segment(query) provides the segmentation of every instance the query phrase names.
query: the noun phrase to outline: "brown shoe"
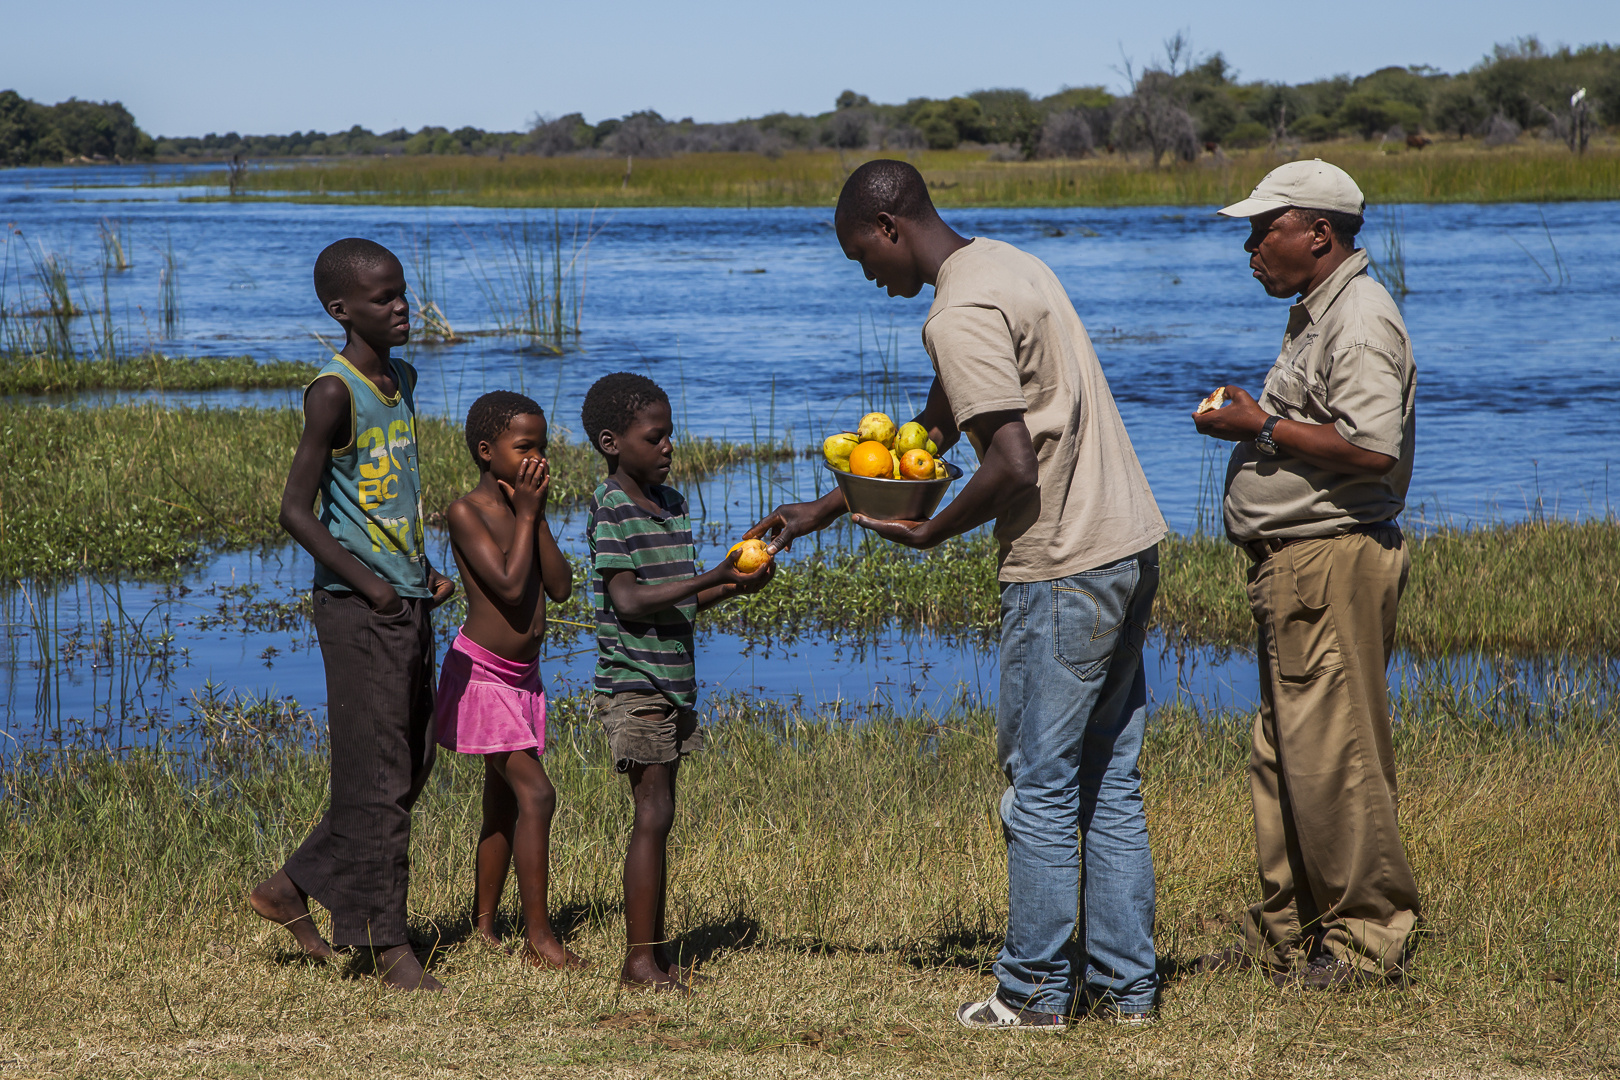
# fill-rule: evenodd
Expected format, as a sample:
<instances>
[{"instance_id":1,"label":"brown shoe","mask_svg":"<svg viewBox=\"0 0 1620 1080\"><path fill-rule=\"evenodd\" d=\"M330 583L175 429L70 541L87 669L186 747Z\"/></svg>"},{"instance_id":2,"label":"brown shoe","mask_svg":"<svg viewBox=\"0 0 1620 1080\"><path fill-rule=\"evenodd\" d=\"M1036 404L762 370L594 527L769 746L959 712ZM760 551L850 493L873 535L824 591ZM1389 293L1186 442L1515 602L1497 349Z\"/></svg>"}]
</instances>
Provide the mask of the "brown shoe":
<instances>
[{"instance_id":1,"label":"brown shoe","mask_svg":"<svg viewBox=\"0 0 1620 1080\"><path fill-rule=\"evenodd\" d=\"M1345 991L1373 987L1401 985L1402 979L1400 975L1371 972L1345 962L1327 954L1322 954L1311 960L1297 980L1297 985L1302 989L1315 991L1330 990Z\"/></svg>"}]
</instances>

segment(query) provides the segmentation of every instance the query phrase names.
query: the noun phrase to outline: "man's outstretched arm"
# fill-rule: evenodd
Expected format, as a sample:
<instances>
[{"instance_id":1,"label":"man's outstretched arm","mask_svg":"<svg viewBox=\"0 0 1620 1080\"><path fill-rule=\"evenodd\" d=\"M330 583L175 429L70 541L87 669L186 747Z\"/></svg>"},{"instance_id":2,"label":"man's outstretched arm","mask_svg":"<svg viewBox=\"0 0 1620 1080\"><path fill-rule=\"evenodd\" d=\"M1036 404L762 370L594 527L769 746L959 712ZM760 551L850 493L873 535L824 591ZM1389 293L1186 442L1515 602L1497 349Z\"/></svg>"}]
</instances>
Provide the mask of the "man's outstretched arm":
<instances>
[{"instance_id":1,"label":"man's outstretched arm","mask_svg":"<svg viewBox=\"0 0 1620 1080\"><path fill-rule=\"evenodd\" d=\"M1020 411L1006 411L973 417L965 424L977 443L985 448L980 467L961 492L934 517L926 521L882 521L855 514L853 522L895 542L915 548L929 548L995 519L1038 493L1038 467L1032 441Z\"/></svg>"}]
</instances>

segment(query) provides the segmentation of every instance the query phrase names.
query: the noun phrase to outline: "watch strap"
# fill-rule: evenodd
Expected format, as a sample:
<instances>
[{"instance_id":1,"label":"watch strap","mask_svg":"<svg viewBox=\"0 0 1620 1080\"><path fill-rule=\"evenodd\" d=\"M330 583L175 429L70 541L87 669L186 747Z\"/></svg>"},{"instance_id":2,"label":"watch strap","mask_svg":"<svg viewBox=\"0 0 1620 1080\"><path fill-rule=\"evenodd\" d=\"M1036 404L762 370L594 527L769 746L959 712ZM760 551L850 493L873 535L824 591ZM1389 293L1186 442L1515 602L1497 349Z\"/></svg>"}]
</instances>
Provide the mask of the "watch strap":
<instances>
[{"instance_id":1,"label":"watch strap","mask_svg":"<svg viewBox=\"0 0 1620 1080\"><path fill-rule=\"evenodd\" d=\"M1282 418L1278 415L1271 415L1265 422L1260 433L1255 437L1256 446L1268 455L1275 455L1278 449L1273 437L1273 430Z\"/></svg>"}]
</instances>

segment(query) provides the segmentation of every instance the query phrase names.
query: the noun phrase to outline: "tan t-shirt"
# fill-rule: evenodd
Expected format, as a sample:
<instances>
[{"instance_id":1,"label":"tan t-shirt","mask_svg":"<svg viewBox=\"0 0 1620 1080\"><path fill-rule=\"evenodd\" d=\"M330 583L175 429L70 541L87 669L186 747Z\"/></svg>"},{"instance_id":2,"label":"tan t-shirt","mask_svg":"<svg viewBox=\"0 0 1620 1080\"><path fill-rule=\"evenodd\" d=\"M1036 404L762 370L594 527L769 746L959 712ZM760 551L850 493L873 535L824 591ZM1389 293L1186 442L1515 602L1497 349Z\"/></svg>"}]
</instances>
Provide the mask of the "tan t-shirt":
<instances>
[{"instance_id":1,"label":"tan t-shirt","mask_svg":"<svg viewBox=\"0 0 1620 1080\"><path fill-rule=\"evenodd\" d=\"M1358 524L1369 524L1394 519L1402 510L1412 471L1415 436L1415 362L1401 313L1384 287L1367 275L1368 255L1357 250L1331 276L1291 309L1281 352L1267 378L1258 404L1268 413L1312 424L1331 424L1352 445L1398 459L1394 468L1385 475L1348 474L1322 469L1280 451L1272 459L1260 454L1251 441L1236 444L1229 462L1224 510L1228 536L1238 542L1277 537L1316 537L1337 535Z\"/></svg>"},{"instance_id":2,"label":"tan t-shirt","mask_svg":"<svg viewBox=\"0 0 1620 1080\"><path fill-rule=\"evenodd\" d=\"M980 238L951 254L940 267L934 300L923 328L924 343L959 427L980 414L1021 410L1037 457L1039 493L1025 507L998 519L994 531L1000 545L998 578L1005 583L1053 580L1101 566L1151 547L1168 532L1133 449L1088 336L1059 280L1042 261L1006 243ZM982 461L985 447L972 442Z\"/></svg>"}]
</instances>

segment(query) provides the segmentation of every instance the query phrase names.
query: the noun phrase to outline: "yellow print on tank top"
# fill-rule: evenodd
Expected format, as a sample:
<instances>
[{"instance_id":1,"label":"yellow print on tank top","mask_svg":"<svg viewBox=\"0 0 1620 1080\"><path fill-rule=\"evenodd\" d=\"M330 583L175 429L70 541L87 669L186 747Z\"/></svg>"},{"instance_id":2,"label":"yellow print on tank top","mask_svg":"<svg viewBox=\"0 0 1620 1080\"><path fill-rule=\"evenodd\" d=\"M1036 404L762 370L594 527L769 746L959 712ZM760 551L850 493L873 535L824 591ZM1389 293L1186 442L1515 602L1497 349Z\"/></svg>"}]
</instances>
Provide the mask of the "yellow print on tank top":
<instances>
[{"instance_id":1,"label":"yellow print on tank top","mask_svg":"<svg viewBox=\"0 0 1620 1080\"><path fill-rule=\"evenodd\" d=\"M367 514L367 531L373 551L396 550L407 555L415 555L426 536L420 513L413 518L375 516L371 512L400 495L400 475L408 468L415 437L413 420L393 420L385 432L382 426L371 427L356 437L356 448L359 455L357 492L360 509Z\"/></svg>"}]
</instances>

